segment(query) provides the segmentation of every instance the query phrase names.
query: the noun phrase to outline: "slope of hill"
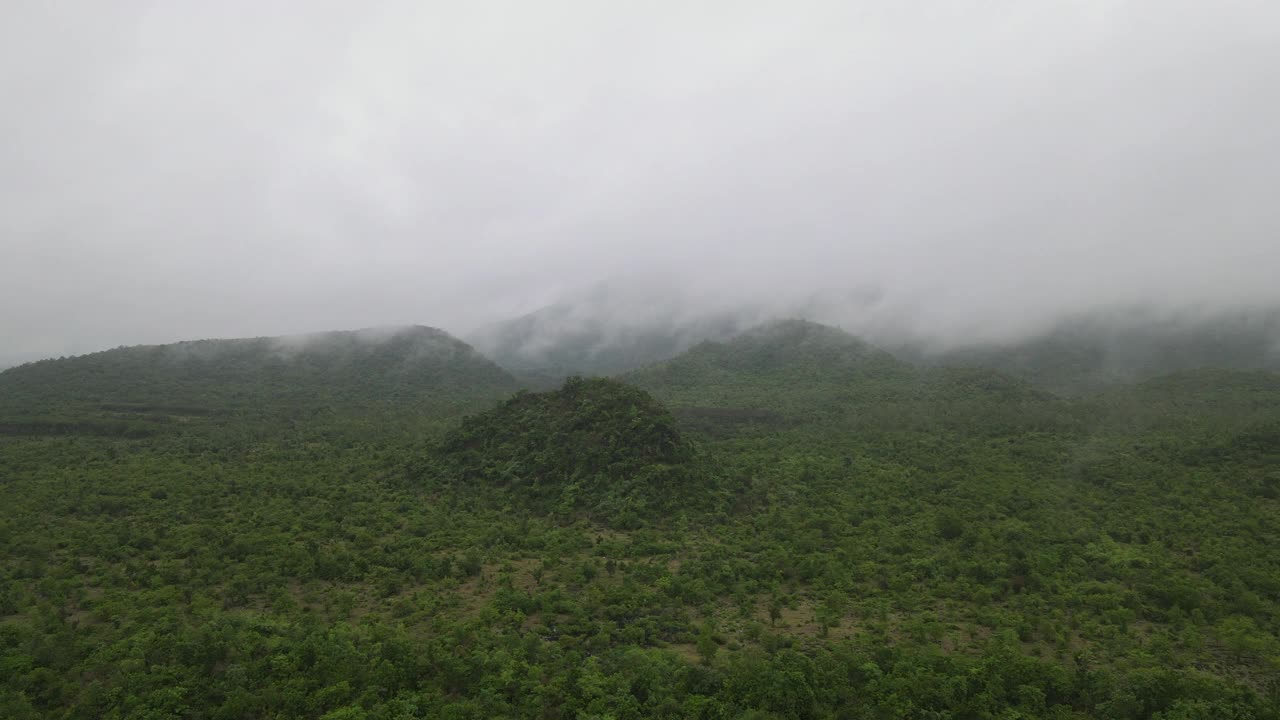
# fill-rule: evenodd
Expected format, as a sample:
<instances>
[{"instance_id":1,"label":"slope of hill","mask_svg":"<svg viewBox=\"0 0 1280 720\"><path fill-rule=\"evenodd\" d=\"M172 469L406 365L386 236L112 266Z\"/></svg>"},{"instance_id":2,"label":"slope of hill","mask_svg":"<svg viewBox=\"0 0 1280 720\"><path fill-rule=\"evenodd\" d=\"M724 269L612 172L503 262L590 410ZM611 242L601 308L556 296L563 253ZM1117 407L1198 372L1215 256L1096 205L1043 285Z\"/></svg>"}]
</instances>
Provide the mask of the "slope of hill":
<instances>
[{"instance_id":1,"label":"slope of hill","mask_svg":"<svg viewBox=\"0 0 1280 720\"><path fill-rule=\"evenodd\" d=\"M77 357L34 362L0 372L0 415L12 428L17 423L38 421L69 427L91 423L131 423L170 424L230 416L251 417L305 418L317 415L420 414L428 416L448 416L479 407L517 389L517 381L466 344L437 329L417 326L323 333L288 337L193 341L166 345L125 347Z\"/></svg>"},{"instance_id":2,"label":"slope of hill","mask_svg":"<svg viewBox=\"0 0 1280 720\"><path fill-rule=\"evenodd\" d=\"M690 398L707 389L745 391L754 388L783 396L800 387L810 388L816 385L837 383L850 388L864 387L868 383L912 381L916 376L914 369L885 352L838 329L802 320L786 320L756 327L722 342L706 341L671 359L622 375L626 380L669 397Z\"/></svg>"},{"instance_id":3,"label":"slope of hill","mask_svg":"<svg viewBox=\"0 0 1280 720\"><path fill-rule=\"evenodd\" d=\"M892 348L900 356L925 365L972 366L998 369L1056 392L1081 394L1177 372L1207 368L1245 370L1280 370L1280 310L1240 312L1193 318L1155 316L1136 311L1073 319L1032 337L1008 343L961 346L940 353L906 345Z\"/></svg>"},{"instance_id":4,"label":"slope of hill","mask_svg":"<svg viewBox=\"0 0 1280 720\"><path fill-rule=\"evenodd\" d=\"M802 320L794 319L758 326L722 342L704 341L680 357L657 366L633 373L637 377L651 377L673 385L695 385L717 380L731 381L742 378L790 378L803 377L848 380L903 377L911 374L909 368L889 354L836 328Z\"/></svg>"},{"instance_id":5,"label":"slope of hill","mask_svg":"<svg viewBox=\"0 0 1280 720\"><path fill-rule=\"evenodd\" d=\"M970 431L988 432L1012 422L1011 414L1022 413L1018 421L1061 425L1072 422L1062 403L1051 395L995 370L956 368L917 368L870 344L839 329L803 320L789 320L762 325L721 343L705 342L670 360L620 376L670 404L681 419L715 434L729 426L753 426L765 429L793 426L798 422L820 424L831 430L882 430L947 425ZM767 417L758 415L762 410L774 413Z\"/></svg>"},{"instance_id":6,"label":"slope of hill","mask_svg":"<svg viewBox=\"0 0 1280 720\"><path fill-rule=\"evenodd\" d=\"M1116 387L1080 398L1080 405L1091 408L1099 419L1121 427L1149 430L1183 430L1198 428L1211 432L1228 433L1280 416L1280 373L1258 370L1235 370L1215 368L1203 368L1154 377L1135 384Z\"/></svg>"}]
</instances>

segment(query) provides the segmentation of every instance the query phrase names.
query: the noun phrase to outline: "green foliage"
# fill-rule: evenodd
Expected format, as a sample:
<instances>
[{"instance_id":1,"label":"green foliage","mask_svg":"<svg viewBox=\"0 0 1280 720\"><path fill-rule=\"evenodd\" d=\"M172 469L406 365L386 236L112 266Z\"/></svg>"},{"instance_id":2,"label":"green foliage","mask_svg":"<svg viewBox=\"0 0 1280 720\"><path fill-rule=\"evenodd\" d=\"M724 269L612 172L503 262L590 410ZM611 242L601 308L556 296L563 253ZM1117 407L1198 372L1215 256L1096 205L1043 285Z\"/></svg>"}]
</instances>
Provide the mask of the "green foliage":
<instances>
[{"instance_id":1,"label":"green foliage","mask_svg":"<svg viewBox=\"0 0 1280 720\"><path fill-rule=\"evenodd\" d=\"M521 392L487 413L464 418L457 429L446 435L437 452L418 464L422 473L461 491L482 494L499 488L505 501L542 512L578 513L613 523L626 523L631 518L651 518L657 512L678 505L706 506L714 490L695 446L683 437L669 412L643 391L609 379L568 379L559 390L543 393Z\"/></svg>"},{"instance_id":2,"label":"green foliage","mask_svg":"<svg viewBox=\"0 0 1280 720\"><path fill-rule=\"evenodd\" d=\"M297 337L194 341L168 345L127 347L77 357L38 361L0 372L0 435L98 435L141 437L160 434L233 435L248 427L257 433L300 433L372 437L385 436L389 425L420 430L424 424L475 410L512 393L518 386L512 377L463 343L438 330L424 326L327 333Z\"/></svg>"},{"instance_id":3,"label":"green foliage","mask_svg":"<svg viewBox=\"0 0 1280 720\"><path fill-rule=\"evenodd\" d=\"M1018 431L1077 432L1082 423L1082 410L1014 378L986 368L916 368L840 330L804 321L786 321L757 329L725 343L705 343L676 358L623 376L625 380L651 392L693 428L712 438L768 435L791 429L807 434L806 428L819 425L865 436L923 432L1004 435Z\"/></svg>"},{"instance_id":4,"label":"green foliage","mask_svg":"<svg viewBox=\"0 0 1280 720\"><path fill-rule=\"evenodd\" d=\"M345 360L316 358L277 371L212 360L202 371L157 370L166 355L151 350L0 374L0 404L15 422L61 422L0 435L0 718L121 718L1115 718L1280 718L1280 578L1276 376L1251 372L1194 371L1078 399L1060 399L991 369L914 368L828 329L792 323L692 353L630 377L649 391L608 380L573 380L555 392L521 395L463 421L455 413L491 406L504 381L468 360L446 382L427 372L406 380L395 371L417 339ZM294 402L325 401L332 412L298 415Z\"/></svg>"}]
</instances>

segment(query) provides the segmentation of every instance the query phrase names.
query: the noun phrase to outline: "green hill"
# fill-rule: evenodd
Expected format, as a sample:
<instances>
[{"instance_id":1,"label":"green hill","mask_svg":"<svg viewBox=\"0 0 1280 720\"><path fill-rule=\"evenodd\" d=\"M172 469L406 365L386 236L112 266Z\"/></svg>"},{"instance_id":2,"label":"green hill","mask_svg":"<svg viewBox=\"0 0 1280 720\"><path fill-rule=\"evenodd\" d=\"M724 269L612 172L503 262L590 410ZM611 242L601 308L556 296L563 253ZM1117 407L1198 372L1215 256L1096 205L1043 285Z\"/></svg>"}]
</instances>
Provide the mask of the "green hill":
<instances>
[{"instance_id":1,"label":"green hill","mask_svg":"<svg viewBox=\"0 0 1280 720\"><path fill-rule=\"evenodd\" d=\"M1136 311L1073 318L1037 335L1011 342L962 346L939 352L906 346L894 349L900 356L925 365L972 366L997 369L1056 392L1081 395L1169 374L1208 368L1223 370L1280 370L1280 310L1241 311L1205 317L1184 318L1158 316Z\"/></svg>"},{"instance_id":2,"label":"green hill","mask_svg":"<svg viewBox=\"0 0 1280 720\"><path fill-rule=\"evenodd\" d=\"M448 417L483 406L517 389L516 380L467 345L438 329L417 326L323 333L299 336L195 341L164 345L126 347L75 357L33 362L0 372L0 427L19 432L145 433L162 426L175 427L232 418L287 420L399 416Z\"/></svg>"},{"instance_id":3,"label":"green hill","mask_svg":"<svg viewBox=\"0 0 1280 720\"><path fill-rule=\"evenodd\" d=\"M1153 720L1280 717L1280 375L1222 368L1184 371L1080 396L1061 397L992 366L914 366L836 328L795 321L766 325L614 379L572 379L553 392L509 394L516 381L460 342L426 328L132 348L15 368L0 376L0 534L0 717L452 718L1029 718Z\"/></svg>"},{"instance_id":4,"label":"green hill","mask_svg":"<svg viewBox=\"0 0 1280 720\"><path fill-rule=\"evenodd\" d=\"M787 320L756 327L723 342L703 342L677 358L634 373L632 377L646 379L650 382L675 387L687 387L716 382L736 383L751 378L843 380L890 379L910 376L910 369L891 355L839 329L803 320Z\"/></svg>"},{"instance_id":5,"label":"green hill","mask_svg":"<svg viewBox=\"0 0 1280 720\"><path fill-rule=\"evenodd\" d=\"M913 368L881 350L838 329L802 320L789 320L756 327L723 342L705 341L674 358L621 376L628 381L652 391L660 397L686 405L710 399L750 401L754 404L794 404L799 398L793 393L811 393L825 390L837 385L844 391L865 391L873 387L912 381L917 377Z\"/></svg>"},{"instance_id":6,"label":"green hill","mask_svg":"<svg viewBox=\"0 0 1280 720\"><path fill-rule=\"evenodd\" d=\"M975 368L917 368L838 328L801 320L789 320L760 326L724 342L705 342L673 359L621 376L671 405L679 417L700 428L720 435L728 427L753 427L767 430L804 424L818 424L833 430L883 431L952 425L961 430L988 432L996 422L1003 428L1011 423L1059 424L1068 421L1062 401L1022 381L994 370Z\"/></svg>"},{"instance_id":7,"label":"green hill","mask_svg":"<svg viewBox=\"0 0 1280 720\"><path fill-rule=\"evenodd\" d=\"M584 513L604 520L631 522L677 503L696 504L707 490L695 447L682 436L669 412L644 391L612 380L573 378L556 391L541 393L522 392L489 411L465 418L459 427L446 436L437 455L428 461L429 474L458 489L475 492L500 491L508 502L543 512Z\"/></svg>"}]
</instances>

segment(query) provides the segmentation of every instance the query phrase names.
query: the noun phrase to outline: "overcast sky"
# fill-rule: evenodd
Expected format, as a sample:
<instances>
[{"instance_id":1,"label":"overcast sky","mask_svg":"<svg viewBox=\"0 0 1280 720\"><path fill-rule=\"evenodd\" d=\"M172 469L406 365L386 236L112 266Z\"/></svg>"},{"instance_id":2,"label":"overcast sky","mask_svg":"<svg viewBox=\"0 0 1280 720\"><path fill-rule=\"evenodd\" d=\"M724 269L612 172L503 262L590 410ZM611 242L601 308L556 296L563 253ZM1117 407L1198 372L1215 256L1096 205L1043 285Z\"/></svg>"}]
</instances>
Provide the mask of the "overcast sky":
<instances>
[{"instance_id":1,"label":"overcast sky","mask_svg":"<svg viewBox=\"0 0 1280 720\"><path fill-rule=\"evenodd\" d=\"M716 303L802 298L812 293L869 292L913 322L933 328L1023 327L1064 312L1117 303L1226 306L1280 301L1280 6L1272 0L847 0L840 2L271 2L7 0L0 16L0 354L63 354L132 343L420 323L460 333L614 278L656 277Z\"/></svg>"}]
</instances>

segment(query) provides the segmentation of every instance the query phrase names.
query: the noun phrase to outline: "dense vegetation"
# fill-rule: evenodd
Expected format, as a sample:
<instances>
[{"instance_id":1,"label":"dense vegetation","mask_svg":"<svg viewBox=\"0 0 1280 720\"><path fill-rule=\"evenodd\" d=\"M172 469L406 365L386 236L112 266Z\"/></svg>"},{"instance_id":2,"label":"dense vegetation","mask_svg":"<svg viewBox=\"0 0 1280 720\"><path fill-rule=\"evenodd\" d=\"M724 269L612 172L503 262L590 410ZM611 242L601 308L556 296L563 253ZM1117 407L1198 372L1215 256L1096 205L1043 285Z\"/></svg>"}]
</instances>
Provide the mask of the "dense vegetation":
<instances>
[{"instance_id":1,"label":"dense vegetation","mask_svg":"<svg viewBox=\"0 0 1280 720\"><path fill-rule=\"evenodd\" d=\"M917 337L878 321L873 307L849 320L867 327L875 344L914 364L941 367L980 367L997 370L1059 394L1072 395L1097 392L1171 373L1207 368L1280 371L1280 309L1243 307L1212 312L1173 314L1148 307L1130 307L1070 315L1033 333L1022 333L1004 341ZM670 359L701 342L723 343L760 322L763 315L749 310L694 312L671 308L669 297L635 297L603 286L578 302L553 305L525 316L487 327L468 336L468 341L533 387L550 387L569 375L613 375ZM999 328L978 332L979 336L1000 336Z\"/></svg>"},{"instance_id":2,"label":"dense vegetation","mask_svg":"<svg viewBox=\"0 0 1280 720\"><path fill-rule=\"evenodd\" d=\"M559 390L542 393L521 392L491 411L464 419L442 442L439 450L418 467L419 478L452 492L494 502L499 490L502 502L570 517L578 514L609 524L635 528L643 518L678 505L688 507L706 503L714 494L714 481L701 465L698 450L683 437L670 413L643 391L612 380L571 377Z\"/></svg>"},{"instance_id":3,"label":"dense vegetation","mask_svg":"<svg viewBox=\"0 0 1280 720\"><path fill-rule=\"evenodd\" d=\"M125 350L25 366L0 378L0 524L0 717L135 718L643 718L1277 718L1280 706L1280 376L1264 371L1208 370L1181 373L1067 400L990 369L912 366L829 327L793 322L766 327L613 380L573 380L555 392L517 394L492 407L510 378L471 352L403 374L405 350L375 341L278 365L271 352L217 359L180 372L156 349ZM102 430L109 422L152 428L146 435ZM458 411L488 409L460 422Z\"/></svg>"},{"instance_id":4,"label":"dense vegetation","mask_svg":"<svg viewBox=\"0 0 1280 720\"><path fill-rule=\"evenodd\" d=\"M1280 311L1245 310L1204 317L1181 318L1134 310L1129 312L1086 315L1065 321L1043 333L1015 341L966 345L940 350L920 346L895 348L896 353L923 363L946 365L977 365L998 369L1056 392L1072 394L1102 390L1171 373L1207 368L1280 371Z\"/></svg>"},{"instance_id":5,"label":"dense vegetation","mask_svg":"<svg viewBox=\"0 0 1280 720\"><path fill-rule=\"evenodd\" d=\"M357 424L371 425L366 435L379 437L388 424L400 426L451 417L481 408L513 392L519 386L513 377L467 345L437 329L418 326L324 333L292 337L194 341L168 345L128 347L77 357L36 361L0 373L0 434L90 434L141 437L169 431L195 431L195 435L286 431L315 434L339 426L347 433Z\"/></svg>"}]
</instances>

